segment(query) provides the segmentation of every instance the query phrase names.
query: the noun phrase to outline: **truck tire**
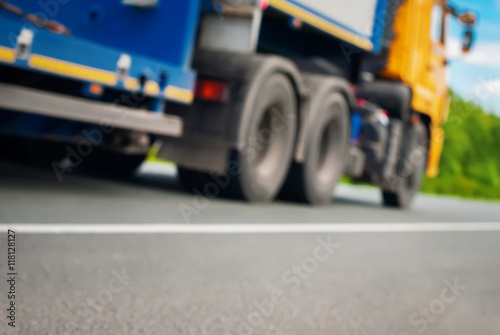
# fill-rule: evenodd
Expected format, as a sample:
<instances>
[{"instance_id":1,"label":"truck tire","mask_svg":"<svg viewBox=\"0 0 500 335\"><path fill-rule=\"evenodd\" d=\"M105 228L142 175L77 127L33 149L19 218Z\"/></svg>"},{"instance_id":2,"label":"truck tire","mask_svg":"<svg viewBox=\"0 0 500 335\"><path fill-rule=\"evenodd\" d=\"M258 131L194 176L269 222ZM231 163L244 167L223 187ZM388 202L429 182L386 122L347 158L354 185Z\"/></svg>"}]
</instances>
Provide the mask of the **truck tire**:
<instances>
[{"instance_id":1,"label":"truck tire","mask_svg":"<svg viewBox=\"0 0 500 335\"><path fill-rule=\"evenodd\" d=\"M238 173L230 178L230 184L226 189L232 197L241 197L249 201L264 202L273 200L280 190L284 182L291 163L296 140L297 126L297 98L291 82L287 76L281 73L276 72L271 74L260 83L254 83L260 86L258 90L253 91L247 98L252 104L250 117L249 121L244 123L244 128L239 130L243 133L244 144L243 148L238 150L232 155L230 164L235 162L239 169Z\"/></svg>"},{"instance_id":2,"label":"truck tire","mask_svg":"<svg viewBox=\"0 0 500 335\"><path fill-rule=\"evenodd\" d=\"M403 148L405 155L405 159L401 161L398 167L397 175L391 187L382 191L383 202L385 206L389 207L404 208L409 208L413 199L419 190L427 167L428 147L428 133L427 128L424 124L420 123L411 128L407 141Z\"/></svg>"},{"instance_id":3,"label":"truck tire","mask_svg":"<svg viewBox=\"0 0 500 335\"><path fill-rule=\"evenodd\" d=\"M309 111L311 115L308 119L312 126L306 135L304 163L293 163L285 185L281 193L282 197L286 199L313 204L325 204L332 201L334 188L342 175L345 155L348 147L349 127L349 105L344 96L339 92L320 90L315 91L311 99Z\"/></svg>"}]
</instances>

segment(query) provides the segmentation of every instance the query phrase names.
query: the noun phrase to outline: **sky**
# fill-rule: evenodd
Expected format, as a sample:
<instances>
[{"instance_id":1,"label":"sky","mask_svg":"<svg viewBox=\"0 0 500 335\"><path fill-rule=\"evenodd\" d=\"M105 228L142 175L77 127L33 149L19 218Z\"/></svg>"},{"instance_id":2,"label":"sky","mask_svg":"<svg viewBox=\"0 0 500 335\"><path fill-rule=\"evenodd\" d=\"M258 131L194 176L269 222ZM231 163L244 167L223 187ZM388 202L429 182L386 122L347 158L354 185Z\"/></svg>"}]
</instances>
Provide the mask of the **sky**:
<instances>
[{"instance_id":1,"label":"sky","mask_svg":"<svg viewBox=\"0 0 500 335\"><path fill-rule=\"evenodd\" d=\"M483 107L485 111L500 116L500 0L450 0L449 3L460 9L471 10L477 14L479 21L475 28L476 36L475 43L470 53L463 55L461 51L461 44L464 28L453 19L449 20L450 33L447 42L448 53L450 60L449 85L455 91L467 100L475 101Z\"/></svg>"}]
</instances>

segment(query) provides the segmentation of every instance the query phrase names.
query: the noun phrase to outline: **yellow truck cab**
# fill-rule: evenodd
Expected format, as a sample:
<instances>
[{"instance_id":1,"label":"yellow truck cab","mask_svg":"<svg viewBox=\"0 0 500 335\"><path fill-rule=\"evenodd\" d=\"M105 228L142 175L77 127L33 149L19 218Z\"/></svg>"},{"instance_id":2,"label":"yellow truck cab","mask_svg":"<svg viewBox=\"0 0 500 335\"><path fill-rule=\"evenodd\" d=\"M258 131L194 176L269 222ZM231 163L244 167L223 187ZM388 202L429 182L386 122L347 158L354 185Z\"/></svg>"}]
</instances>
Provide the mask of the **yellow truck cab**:
<instances>
[{"instance_id":1,"label":"yellow truck cab","mask_svg":"<svg viewBox=\"0 0 500 335\"><path fill-rule=\"evenodd\" d=\"M475 22L475 16L468 12L460 14L453 8L449 6L446 0L406 0L393 12L388 11L388 15L394 15L394 38L391 42L386 67L379 73L380 77L402 82L411 87L412 93L411 108L419 113L428 116L430 132L429 151L427 175L432 178L438 174L438 167L444 140L444 133L440 126L447 120L450 98L446 77L447 59L446 51L447 33L447 18L451 15L458 17L459 21L467 27L464 39L463 51L467 52L472 42L472 26Z\"/></svg>"}]
</instances>

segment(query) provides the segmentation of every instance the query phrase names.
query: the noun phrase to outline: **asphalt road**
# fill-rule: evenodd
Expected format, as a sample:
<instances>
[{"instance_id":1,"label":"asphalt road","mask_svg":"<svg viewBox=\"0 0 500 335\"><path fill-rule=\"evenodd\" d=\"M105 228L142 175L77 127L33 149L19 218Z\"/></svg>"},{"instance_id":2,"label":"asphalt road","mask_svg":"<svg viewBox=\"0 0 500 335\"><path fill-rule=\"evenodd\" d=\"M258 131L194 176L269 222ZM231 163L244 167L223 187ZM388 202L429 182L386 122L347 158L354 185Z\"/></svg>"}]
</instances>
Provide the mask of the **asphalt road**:
<instances>
[{"instance_id":1,"label":"asphalt road","mask_svg":"<svg viewBox=\"0 0 500 335\"><path fill-rule=\"evenodd\" d=\"M329 206L316 208L281 202L269 205L250 205L236 201L213 199L199 207L199 212L190 216L188 226L179 207L195 205L193 196L179 192L172 169L151 165L132 180L110 180L74 174L59 183L51 171L0 161L0 222L16 230L17 302L16 329L9 327L3 314L0 320L0 334L218 334L397 334L500 334L500 225L480 222L499 222L500 204L420 195L413 209L404 212L381 208L379 194L374 188L340 187L335 201ZM7 309L6 233L0 232L0 311ZM68 229L85 227L79 232L51 234L49 222ZM129 222L146 230L140 234L123 233ZM116 228L116 232L98 233L103 224ZM172 227L194 227L181 233L167 232ZM46 227L45 233L30 232L28 227ZM274 223L275 233L256 223ZM166 231L146 231L148 227L165 227ZM291 227L301 227L305 232L291 233ZM205 227L219 229L207 234ZM442 227L443 231L433 232L435 226ZM245 227L246 231L237 232L238 227Z\"/></svg>"},{"instance_id":2,"label":"asphalt road","mask_svg":"<svg viewBox=\"0 0 500 335\"><path fill-rule=\"evenodd\" d=\"M335 201L328 206L314 208L306 205L283 202L263 205L259 204L255 205L233 200L221 199L216 200L197 197L182 192L176 182L174 166L151 164L143 167L141 174L129 180L112 180L77 174L67 174L63 176L63 182L59 182L54 172L50 169L41 169L0 161L0 222L13 223L226 223L322 223L349 222L387 223L396 222L486 222L500 220L500 202L467 201L458 199L432 196L418 196L412 209L405 211L383 208L379 191L374 188L340 185Z\"/></svg>"}]
</instances>

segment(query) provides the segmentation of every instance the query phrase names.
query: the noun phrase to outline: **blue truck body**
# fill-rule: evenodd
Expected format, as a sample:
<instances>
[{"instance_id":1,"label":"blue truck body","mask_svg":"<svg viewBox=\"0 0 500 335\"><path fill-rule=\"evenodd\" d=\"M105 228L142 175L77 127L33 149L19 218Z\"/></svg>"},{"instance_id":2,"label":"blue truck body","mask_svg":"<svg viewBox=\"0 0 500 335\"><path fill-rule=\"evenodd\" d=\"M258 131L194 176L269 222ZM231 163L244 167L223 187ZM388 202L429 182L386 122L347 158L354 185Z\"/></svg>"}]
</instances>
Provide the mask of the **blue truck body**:
<instances>
[{"instance_id":1,"label":"blue truck body","mask_svg":"<svg viewBox=\"0 0 500 335\"><path fill-rule=\"evenodd\" d=\"M125 90L137 90L137 82L132 82L145 74L152 83L146 87L146 94L162 99L185 103L192 102L195 73L190 67L202 10L209 11L218 10L210 0L161 1L153 8L139 8L124 4L120 1L80 1L52 0L42 1L18 0L12 3L27 12L34 14L45 20L55 20L70 29L72 35L55 34L30 22L25 18L4 10L0 11L0 62L34 71L40 71ZM330 33L335 32L335 28L346 31L347 35L342 36L355 46L360 40L368 52L376 52L380 51L383 29L387 0L377 0L373 28L369 31L360 32L321 13L304 5L304 1L285 0L269 1L269 5L303 19L308 24ZM15 57L17 38L22 29L29 29L35 33L28 60ZM128 54L132 60L128 76L130 80L116 80L117 61L122 54ZM166 87L158 87L153 83L160 83L160 73L167 73Z\"/></svg>"},{"instance_id":2,"label":"blue truck body","mask_svg":"<svg viewBox=\"0 0 500 335\"><path fill-rule=\"evenodd\" d=\"M99 100L99 96L93 96L89 92L89 85L98 84L105 88L126 93L141 92L154 101L149 108L151 112L169 112L168 106L163 103L172 102L188 105L194 101L196 81L196 72L192 67L192 59L196 48L198 35L204 14L212 14L222 10L224 0L161 0L151 7L142 7L126 4L126 0L75 1L59 0L16 0L9 3L47 22L53 20L70 30L71 34L57 34L30 22L27 18L4 9L0 9L0 66L24 70L28 73L58 77L82 83L82 94L90 99ZM371 20L365 25L351 26L328 13L330 2L323 0L257 0L253 3L263 8L271 8L291 18L295 18L319 32L342 42L357 53L376 53L380 51L386 12L387 0L368 0L366 14ZM0 132L22 136L52 135L71 137L93 122L77 122L73 119L55 118L25 111L21 114L7 110L0 110ZM19 55L19 37L24 30L30 30L33 35L26 58ZM118 64L123 57L129 58L130 66L122 77L119 73ZM357 12L357 7L355 1L350 10ZM337 1L334 6L349 6Z\"/></svg>"},{"instance_id":3,"label":"blue truck body","mask_svg":"<svg viewBox=\"0 0 500 335\"><path fill-rule=\"evenodd\" d=\"M124 5L119 1L39 1L19 0L14 3L26 12L34 14L43 19L54 20L71 30L71 36L55 34L30 22L25 18L4 10L0 12L0 60L12 66L63 76L125 90L137 90L137 82L132 82L144 74L151 83L146 93L161 99L187 103L192 102L192 92L195 76L190 66L200 9L200 0L180 1L160 1L156 9L145 9ZM17 38L23 28L35 32L27 60L15 57ZM127 54L132 60L127 77L121 81L116 79L117 61L122 54ZM160 73L167 73L166 86L157 88L154 83L160 84Z\"/></svg>"}]
</instances>

